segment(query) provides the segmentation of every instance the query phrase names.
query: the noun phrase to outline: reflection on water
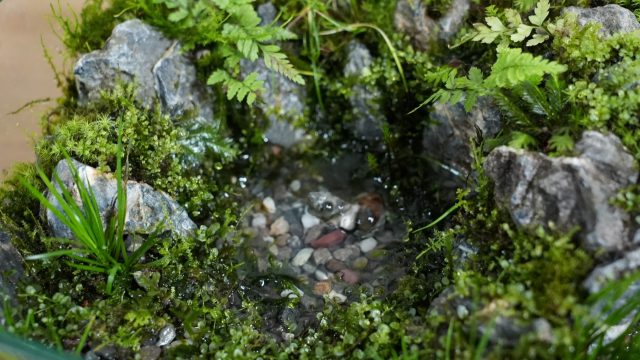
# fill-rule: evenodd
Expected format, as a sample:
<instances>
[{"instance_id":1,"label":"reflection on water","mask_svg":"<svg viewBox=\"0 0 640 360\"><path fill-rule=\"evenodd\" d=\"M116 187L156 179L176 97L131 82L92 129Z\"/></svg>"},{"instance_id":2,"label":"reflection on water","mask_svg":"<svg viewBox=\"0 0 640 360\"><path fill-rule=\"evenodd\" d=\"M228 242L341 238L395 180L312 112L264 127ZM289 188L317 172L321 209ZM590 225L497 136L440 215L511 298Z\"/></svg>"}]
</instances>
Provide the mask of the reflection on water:
<instances>
[{"instance_id":1,"label":"reflection on water","mask_svg":"<svg viewBox=\"0 0 640 360\"><path fill-rule=\"evenodd\" d=\"M0 1L0 173L9 168L17 161L33 161L34 157L31 138L38 132L40 115L48 107L52 106L52 103L39 104L16 115L8 114L32 100L48 98L54 99L61 94L56 86L52 70L44 58L40 38L55 57L57 66L62 66L60 53L61 45L51 28L50 1L40 0L35 1L13 0ZM62 0L60 4L68 4L75 9L79 9L84 0ZM52 0L55 5L58 0Z\"/></svg>"}]
</instances>

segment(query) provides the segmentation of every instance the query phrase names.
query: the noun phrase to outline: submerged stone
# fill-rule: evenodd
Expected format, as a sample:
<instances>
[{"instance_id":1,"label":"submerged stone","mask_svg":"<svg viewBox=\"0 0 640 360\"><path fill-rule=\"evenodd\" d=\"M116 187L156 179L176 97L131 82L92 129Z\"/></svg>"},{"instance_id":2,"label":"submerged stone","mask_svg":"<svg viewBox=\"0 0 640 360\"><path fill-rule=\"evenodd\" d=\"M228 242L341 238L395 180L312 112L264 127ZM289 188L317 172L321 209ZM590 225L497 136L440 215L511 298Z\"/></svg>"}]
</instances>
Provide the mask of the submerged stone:
<instances>
[{"instance_id":1,"label":"submerged stone","mask_svg":"<svg viewBox=\"0 0 640 360\"><path fill-rule=\"evenodd\" d=\"M575 147L578 156L551 158L543 154L510 148L505 146L498 147L489 154L484 165L486 173L495 183L495 200L508 210L517 226L532 228L554 224L561 231L569 231L576 227L580 228L579 237L587 250L622 251L631 244L632 230L632 218L624 210L611 204L610 200L622 189L636 183L638 177L637 164L615 135L590 131L586 131Z\"/></svg>"},{"instance_id":2,"label":"submerged stone","mask_svg":"<svg viewBox=\"0 0 640 360\"><path fill-rule=\"evenodd\" d=\"M575 14L579 25L584 26L589 23L597 23L601 25L600 32L604 37L608 37L618 33L629 33L640 29L640 24L633 12L617 4L608 4L608 5L591 8L583 8L571 6L564 9L564 12Z\"/></svg>"},{"instance_id":3,"label":"submerged stone","mask_svg":"<svg viewBox=\"0 0 640 360\"><path fill-rule=\"evenodd\" d=\"M127 210L125 220L125 233L150 234L157 230L164 231L169 230L179 236L188 236L196 230L196 225L189 217L185 209L164 192L155 190L147 184L128 180L126 187L127 203ZM117 181L113 175L102 173L91 167L72 159L73 166L77 169L78 175L85 185L92 188L104 224L106 224L108 215L111 211L117 197ZM79 205L81 205L80 196L72 174L66 160L61 160L57 165L54 171ZM73 235L70 229L63 224L51 211L47 209L46 216L54 237L72 239ZM57 199L50 192L46 198L53 204L60 209Z\"/></svg>"}]
</instances>

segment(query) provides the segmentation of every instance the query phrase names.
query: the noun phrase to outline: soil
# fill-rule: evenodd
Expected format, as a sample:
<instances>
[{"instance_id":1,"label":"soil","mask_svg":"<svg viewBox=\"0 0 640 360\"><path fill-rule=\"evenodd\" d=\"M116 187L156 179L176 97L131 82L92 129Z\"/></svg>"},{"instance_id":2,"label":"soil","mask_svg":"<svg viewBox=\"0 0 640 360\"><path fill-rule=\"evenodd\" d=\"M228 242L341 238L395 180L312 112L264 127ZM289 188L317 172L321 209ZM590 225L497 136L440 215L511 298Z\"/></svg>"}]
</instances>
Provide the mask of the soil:
<instances>
[{"instance_id":1,"label":"soil","mask_svg":"<svg viewBox=\"0 0 640 360\"><path fill-rule=\"evenodd\" d=\"M61 94L56 84L52 71L44 56L40 38L53 56L57 67L63 66L62 46L51 26L55 22L51 15L50 3L57 7L58 1L36 1L6 0L0 3L0 179L4 177L8 169L17 162L34 161L32 138L38 134L40 117L44 110L52 106L52 101ZM63 0L59 2L65 9L64 14L70 13L68 6L78 11L85 0ZM37 104L14 115L9 114L31 101L46 98L53 100ZM68 60L66 66L73 66Z\"/></svg>"}]
</instances>

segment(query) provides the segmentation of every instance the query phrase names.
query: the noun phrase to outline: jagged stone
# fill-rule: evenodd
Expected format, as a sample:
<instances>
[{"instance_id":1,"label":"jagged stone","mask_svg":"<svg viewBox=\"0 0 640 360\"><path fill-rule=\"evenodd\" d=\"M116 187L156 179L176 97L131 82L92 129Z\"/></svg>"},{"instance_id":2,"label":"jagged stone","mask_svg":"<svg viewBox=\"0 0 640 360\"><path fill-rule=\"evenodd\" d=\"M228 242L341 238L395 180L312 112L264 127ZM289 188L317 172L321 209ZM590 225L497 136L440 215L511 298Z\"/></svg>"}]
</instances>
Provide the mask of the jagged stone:
<instances>
[{"instance_id":1,"label":"jagged stone","mask_svg":"<svg viewBox=\"0 0 640 360\"><path fill-rule=\"evenodd\" d=\"M378 141L382 139L382 128L386 120L380 108L380 103L382 95L380 90L375 86L362 83L361 79L368 74L373 60L369 51L364 45L354 39L349 44L347 48L347 61L343 70L344 76L355 80L349 99L354 117L353 121L348 125L356 138L371 141Z\"/></svg>"},{"instance_id":2,"label":"jagged stone","mask_svg":"<svg viewBox=\"0 0 640 360\"><path fill-rule=\"evenodd\" d=\"M608 5L592 8L566 7L563 12L575 14L579 25L584 26L588 23L597 23L601 24L600 34L607 37L617 33L628 33L640 29L640 24L633 12L623 7L616 4L608 4Z\"/></svg>"},{"instance_id":3,"label":"jagged stone","mask_svg":"<svg viewBox=\"0 0 640 360\"><path fill-rule=\"evenodd\" d=\"M636 183L638 177L637 164L615 135L590 131L586 131L575 147L578 156L552 158L540 153L519 150L503 146L494 149L488 156L484 165L487 174L495 183L495 200L507 209L516 225L529 228L548 225L553 222L560 231L568 231L576 227L580 227L579 237L587 250L622 251L631 244L632 230L632 222L628 213L610 203L610 199L622 189Z\"/></svg>"},{"instance_id":4,"label":"jagged stone","mask_svg":"<svg viewBox=\"0 0 640 360\"><path fill-rule=\"evenodd\" d=\"M470 142L474 140L480 130L482 138L490 138L494 136L500 131L501 125L500 112L490 99L481 96L471 111L467 113L462 104L436 103L430 115L432 121L424 130L422 143L425 153L430 157L440 162L464 179L471 172L471 165L473 160L470 146Z\"/></svg>"},{"instance_id":5,"label":"jagged stone","mask_svg":"<svg viewBox=\"0 0 640 360\"><path fill-rule=\"evenodd\" d=\"M132 181L128 181L126 186L127 198L127 210L125 220L125 232L131 234L149 234L157 230L164 231L169 230L180 236L188 236L196 230L196 225L189 217L186 211L174 200L164 192L155 190L147 184ZM80 178L86 186L90 186L95 196L104 223L109 212L111 205L117 197L117 180L110 174L104 174L93 168L72 159L72 163L76 168ZM79 204L81 204L77 187L68 164L66 160L61 160L57 165L54 171ZM46 213L47 220L54 236L64 238L73 238L73 233L48 209ZM47 198L55 206L59 206L57 200L52 194L48 194Z\"/></svg>"}]
</instances>

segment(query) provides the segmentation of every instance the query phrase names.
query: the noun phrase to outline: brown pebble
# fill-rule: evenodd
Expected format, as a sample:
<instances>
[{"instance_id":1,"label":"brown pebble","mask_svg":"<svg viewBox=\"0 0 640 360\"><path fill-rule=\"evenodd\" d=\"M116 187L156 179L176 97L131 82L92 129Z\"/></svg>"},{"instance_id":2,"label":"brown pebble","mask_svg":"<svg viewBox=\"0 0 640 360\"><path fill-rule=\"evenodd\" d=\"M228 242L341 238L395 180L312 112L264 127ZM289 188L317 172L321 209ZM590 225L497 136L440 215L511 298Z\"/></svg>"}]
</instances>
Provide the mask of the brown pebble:
<instances>
[{"instance_id":1,"label":"brown pebble","mask_svg":"<svg viewBox=\"0 0 640 360\"><path fill-rule=\"evenodd\" d=\"M337 272L346 268L346 264L341 261L334 259L328 260L325 264L326 269L331 272Z\"/></svg>"},{"instance_id":2,"label":"brown pebble","mask_svg":"<svg viewBox=\"0 0 640 360\"><path fill-rule=\"evenodd\" d=\"M288 234L278 235L275 241L276 245L282 247L282 246L286 246L288 243L288 242L290 235Z\"/></svg>"},{"instance_id":3,"label":"brown pebble","mask_svg":"<svg viewBox=\"0 0 640 360\"><path fill-rule=\"evenodd\" d=\"M338 271L337 276L343 281L349 284L355 284L359 282L360 276L358 273L352 270L348 269L345 268L345 269Z\"/></svg>"},{"instance_id":4,"label":"brown pebble","mask_svg":"<svg viewBox=\"0 0 640 360\"><path fill-rule=\"evenodd\" d=\"M316 295L321 296L325 294L328 294L332 289L331 282L329 281L318 281L314 286L313 293Z\"/></svg>"},{"instance_id":5,"label":"brown pebble","mask_svg":"<svg viewBox=\"0 0 640 360\"><path fill-rule=\"evenodd\" d=\"M338 244L342 242L347 236L346 232L340 229L335 230L330 232L322 236L317 239L310 242L309 245L314 248L327 247L333 246Z\"/></svg>"}]
</instances>

